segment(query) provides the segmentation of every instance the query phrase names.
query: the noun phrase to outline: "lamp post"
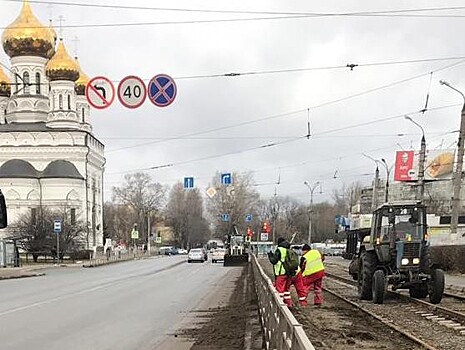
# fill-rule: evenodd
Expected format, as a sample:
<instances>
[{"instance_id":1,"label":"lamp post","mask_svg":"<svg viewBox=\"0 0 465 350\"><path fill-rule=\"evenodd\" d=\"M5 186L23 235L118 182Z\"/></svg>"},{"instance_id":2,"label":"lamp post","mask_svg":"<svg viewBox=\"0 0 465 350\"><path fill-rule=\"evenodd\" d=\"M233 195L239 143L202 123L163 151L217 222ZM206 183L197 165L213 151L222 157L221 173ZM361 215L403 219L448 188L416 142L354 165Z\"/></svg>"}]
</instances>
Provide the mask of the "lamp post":
<instances>
[{"instance_id":1,"label":"lamp post","mask_svg":"<svg viewBox=\"0 0 465 350\"><path fill-rule=\"evenodd\" d=\"M372 203L372 209L373 211L377 208L378 204L378 192L379 172L379 168L378 163L379 165L379 160L375 159L370 156L366 154L362 153L362 155L376 163L375 176L373 188Z\"/></svg>"},{"instance_id":2,"label":"lamp post","mask_svg":"<svg viewBox=\"0 0 465 350\"><path fill-rule=\"evenodd\" d=\"M425 185L425 181L424 176L425 166L426 146L425 133L423 127L409 116L406 115L404 119L408 120L421 129L422 133L422 134L419 163L418 179L419 185L419 199L423 204Z\"/></svg>"},{"instance_id":3,"label":"lamp post","mask_svg":"<svg viewBox=\"0 0 465 350\"><path fill-rule=\"evenodd\" d=\"M392 165L390 168L387 164L386 160L383 158L382 157L381 161L384 166L386 170L387 178L386 176L385 193L385 202L388 202L389 188L389 181L390 173L392 169Z\"/></svg>"},{"instance_id":4,"label":"lamp post","mask_svg":"<svg viewBox=\"0 0 465 350\"><path fill-rule=\"evenodd\" d=\"M462 108L461 114L461 118L459 136L457 146L457 163L453 178L453 191L452 204L451 227L451 234L457 234L460 201L461 183L463 163L464 151L465 123L465 95L460 91L445 81L441 80L440 84L446 86L460 94L464 100L464 104Z\"/></svg>"},{"instance_id":5,"label":"lamp post","mask_svg":"<svg viewBox=\"0 0 465 350\"><path fill-rule=\"evenodd\" d=\"M312 234L312 224L313 204L313 193L314 191L320 183L318 181L313 184L313 186L310 185L309 182L305 181L304 184L305 185L306 185L309 190L310 194L310 204L309 215L308 234L308 242L309 246L311 244Z\"/></svg>"}]
</instances>

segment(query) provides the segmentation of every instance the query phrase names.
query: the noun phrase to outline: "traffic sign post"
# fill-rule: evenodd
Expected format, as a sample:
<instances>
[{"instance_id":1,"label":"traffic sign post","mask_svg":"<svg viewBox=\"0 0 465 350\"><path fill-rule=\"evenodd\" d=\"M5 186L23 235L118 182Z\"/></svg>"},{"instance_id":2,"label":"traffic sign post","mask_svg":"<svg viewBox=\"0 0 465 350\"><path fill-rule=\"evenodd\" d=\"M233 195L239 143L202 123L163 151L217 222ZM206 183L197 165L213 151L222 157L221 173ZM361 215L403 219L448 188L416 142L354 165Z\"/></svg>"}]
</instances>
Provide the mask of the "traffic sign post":
<instances>
[{"instance_id":1,"label":"traffic sign post","mask_svg":"<svg viewBox=\"0 0 465 350\"><path fill-rule=\"evenodd\" d=\"M230 219L230 218L229 214L223 214L223 220L224 222L228 222Z\"/></svg>"},{"instance_id":2,"label":"traffic sign post","mask_svg":"<svg viewBox=\"0 0 465 350\"><path fill-rule=\"evenodd\" d=\"M252 220L252 216L253 215L250 214L246 215L245 220L247 222L251 222Z\"/></svg>"},{"instance_id":3,"label":"traffic sign post","mask_svg":"<svg viewBox=\"0 0 465 350\"><path fill-rule=\"evenodd\" d=\"M57 263L59 263L59 255L60 251L59 244L59 238L60 234L62 231L62 222L60 219L56 219L55 221L54 219L54 233L56 234L57 240L57 247L56 251L57 257Z\"/></svg>"},{"instance_id":4,"label":"traffic sign post","mask_svg":"<svg viewBox=\"0 0 465 350\"><path fill-rule=\"evenodd\" d=\"M121 80L118 86L117 92L119 101L123 106L127 108L134 109L140 107L144 103L147 96L147 90L145 85L142 79L136 76L127 76Z\"/></svg>"},{"instance_id":5,"label":"traffic sign post","mask_svg":"<svg viewBox=\"0 0 465 350\"><path fill-rule=\"evenodd\" d=\"M264 232L262 232L260 236L260 240L263 241L268 241L269 235L268 233Z\"/></svg>"},{"instance_id":6,"label":"traffic sign post","mask_svg":"<svg viewBox=\"0 0 465 350\"><path fill-rule=\"evenodd\" d=\"M216 189L213 187L209 187L211 188L208 188L206 192L209 198L212 199L217 193Z\"/></svg>"},{"instance_id":7,"label":"traffic sign post","mask_svg":"<svg viewBox=\"0 0 465 350\"><path fill-rule=\"evenodd\" d=\"M166 107L173 103L176 97L177 93L177 88L173 78L165 74L158 74L152 78L149 82L147 91L149 99L152 103L158 107Z\"/></svg>"},{"instance_id":8,"label":"traffic sign post","mask_svg":"<svg viewBox=\"0 0 465 350\"><path fill-rule=\"evenodd\" d=\"M85 90L85 94L88 102L91 106L97 109L105 109L109 107L113 103L115 96L115 89L113 84L107 77L98 76L91 79L87 85Z\"/></svg>"},{"instance_id":9,"label":"traffic sign post","mask_svg":"<svg viewBox=\"0 0 465 350\"><path fill-rule=\"evenodd\" d=\"M184 188L186 189L190 189L194 188L194 177L185 177L184 180Z\"/></svg>"}]
</instances>

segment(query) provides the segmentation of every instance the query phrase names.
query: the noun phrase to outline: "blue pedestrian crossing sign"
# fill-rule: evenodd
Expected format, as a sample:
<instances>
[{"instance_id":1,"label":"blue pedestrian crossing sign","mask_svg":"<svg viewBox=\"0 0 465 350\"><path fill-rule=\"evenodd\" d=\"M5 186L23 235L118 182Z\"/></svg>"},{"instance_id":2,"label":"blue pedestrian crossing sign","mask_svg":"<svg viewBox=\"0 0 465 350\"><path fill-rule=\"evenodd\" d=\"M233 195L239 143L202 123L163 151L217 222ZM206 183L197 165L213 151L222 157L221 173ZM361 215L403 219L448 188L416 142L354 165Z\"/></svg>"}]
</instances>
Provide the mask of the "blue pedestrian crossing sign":
<instances>
[{"instance_id":1,"label":"blue pedestrian crossing sign","mask_svg":"<svg viewBox=\"0 0 465 350\"><path fill-rule=\"evenodd\" d=\"M253 215L250 214L246 215L245 220L247 222L251 222L252 220L252 216Z\"/></svg>"},{"instance_id":2,"label":"blue pedestrian crossing sign","mask_svg":"<svg viewBox=\"0 0 465 350\"><path fill-rule=\"evenodd\" d=\"M54 220L54 233L59 234L62 232L62 221L60 220Z\"/></svg>"},{"instance_id":3,"label":"blue pedestrian crossing sign","mask_svg":"<svg viewBox=\"0 0 465 350\"><path fill-rule=\"evenodd\" d=\"M170 105L175 100L177 92L177 88L173 78L165 74L158 74L149 81L147 91L149 99L152 103L158 107L166 107Z\"/></svg>"},{"instance_id":4,"label":"blue pedestrian crossing sign","mask_svg":"<svg viewBox=\"0 0 465 350\"><path fill-rule=\"evenodd\" d=\"M232 183L232 174L230 173L225 173L221 174L221 181L222 185L231 185Z\"/></svg>"},{"instance_id":5,"label":"blue pedestrian crossing sign","mask_svg":"<svg viewBox=\"0 0 465 350\"><path fill-rule=\"evenodd\" d=\"M185 189L189 189L194 188L194 177L185 177L184 180L184 187Z\"/></svg>"},{"instance_id":6,"label":"blue pedestrian crossing sign","mask_svg":"<svg viewBox=\"0 0 465 350\"><path fill-rule=\"evenodd\" d=\"M222 216L224 222L228 222L230 219L230 218L229 214L223 214L223 218Z\"/></svg>"}]
</instances>

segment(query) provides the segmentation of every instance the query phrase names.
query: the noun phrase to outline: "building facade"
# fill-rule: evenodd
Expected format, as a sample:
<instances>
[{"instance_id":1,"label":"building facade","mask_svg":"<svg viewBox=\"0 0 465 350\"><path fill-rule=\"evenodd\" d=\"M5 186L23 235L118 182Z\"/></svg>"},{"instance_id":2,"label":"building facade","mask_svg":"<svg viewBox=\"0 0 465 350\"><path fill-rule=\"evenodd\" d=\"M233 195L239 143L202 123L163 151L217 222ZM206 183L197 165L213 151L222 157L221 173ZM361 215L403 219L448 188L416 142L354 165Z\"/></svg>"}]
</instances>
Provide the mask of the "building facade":
<instances>
[{"instance_id":1,"label":"building facade","mask_svg":"<svg viewBox=\"0 0 465 350\"><path fill-rule=\"evenodd\" d=\"M40 207L61 210L71 217L71 222L83 222L86 228L84 240L87 248L103 246L103 198L104 146L93 134L90 122L90 108L85 97L85 88L89 79L81 69L77 59L69 56L62 38L58 40L54 29L41 24L34 14L28 0L25 0L19 15L4 31L2 37L3 49L10 59L10 65L4 68L0 67L0 188L6 197L9 225L13 225L20 217ZM0 235L9 234L8 229Z\"/></svg>"}]
</instances>

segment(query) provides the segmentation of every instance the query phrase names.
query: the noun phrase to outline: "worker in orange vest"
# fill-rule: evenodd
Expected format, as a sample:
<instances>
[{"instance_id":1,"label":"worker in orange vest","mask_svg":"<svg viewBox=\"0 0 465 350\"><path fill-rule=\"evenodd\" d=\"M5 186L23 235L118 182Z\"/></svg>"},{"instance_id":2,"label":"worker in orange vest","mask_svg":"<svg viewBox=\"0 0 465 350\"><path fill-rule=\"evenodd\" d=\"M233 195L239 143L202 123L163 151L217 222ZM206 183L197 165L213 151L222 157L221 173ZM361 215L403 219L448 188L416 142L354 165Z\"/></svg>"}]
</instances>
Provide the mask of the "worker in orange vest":
<instances>
[{"instance_id":1,"label":"worker in orange vest","mask_svg":"<svg viewBox=\"0 0 465 350\"><path fill-rule=\"evenodd\" d=\"M300 264L300 267L302 275L303 283L305 287L307 295L308 296L309 290L313 289L314 293L314 305L321 305L323 302L322 284L324 275L325 275L323 262L324 258L317 249L312 249L308 244L304 244L302 248L302 253L303 253Z\"/></svg>"}]
</instances>

